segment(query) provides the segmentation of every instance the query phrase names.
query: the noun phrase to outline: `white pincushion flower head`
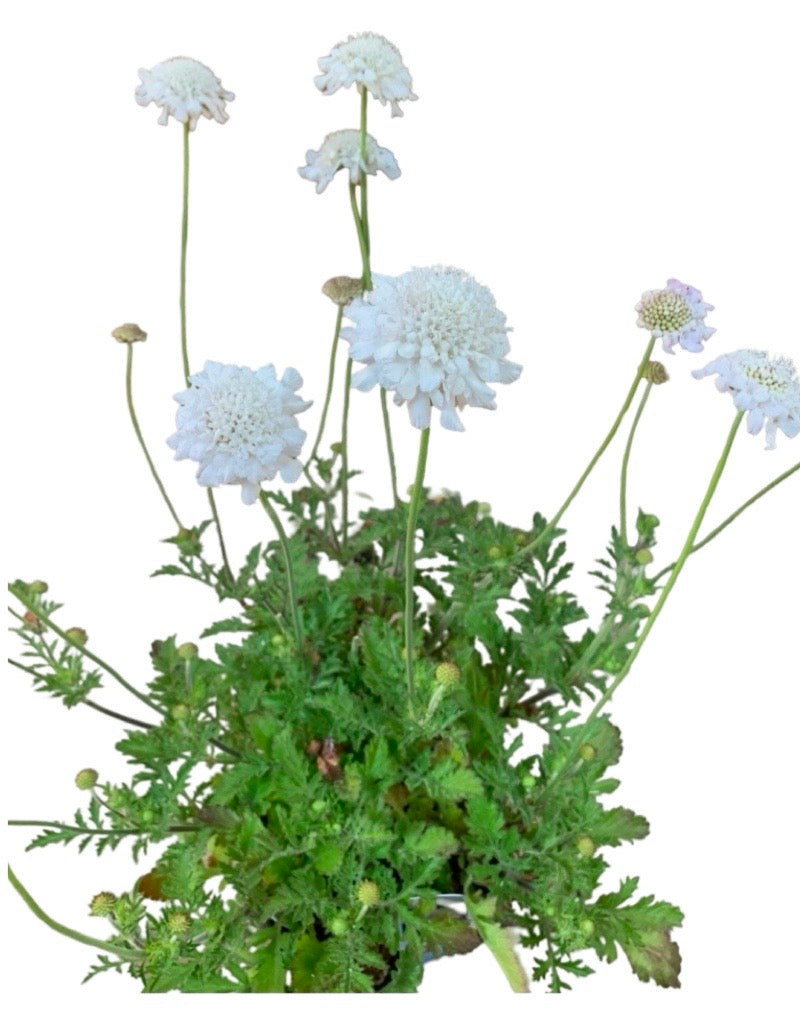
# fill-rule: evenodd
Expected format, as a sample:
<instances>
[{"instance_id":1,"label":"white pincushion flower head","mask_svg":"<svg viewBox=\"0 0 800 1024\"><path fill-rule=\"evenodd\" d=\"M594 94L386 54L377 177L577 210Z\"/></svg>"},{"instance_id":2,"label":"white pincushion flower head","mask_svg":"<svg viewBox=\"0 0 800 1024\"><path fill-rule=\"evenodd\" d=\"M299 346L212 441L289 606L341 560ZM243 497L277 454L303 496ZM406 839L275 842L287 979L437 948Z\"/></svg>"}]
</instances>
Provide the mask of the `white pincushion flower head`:
<instances>
[{"instance_id":1,"label":"white pincushion flower head","mask_svg":"<svg viewBox=\"0 0 800 1024\"><path fill-rule=\"evenodd\" d=\"M191 58L185 57L175 57L158 64L150 69L139 68L140 83L135 92L136 101L143 106L153 103L162 108L158 121L162 125L167 125L170 114L179 122L188 123L189 129L193 131L201 115L223 124L229 119L224 105L235 98L234 94L224 89L221 82L207 66Z\"/></svg>"},{"instance_id":2,"label":"white pincushion flower head","mask_svg":"<svg viewBox=\"0 0 800 1024\"><path fill-rule=\"evenodd\" d=\"M350 343L350 358L367 364L352 377L353 386L365 392L377 384L393 393L397 405L407 402L412 425L421 429L429 427L432 407L439 409L442 426L452 430L464 430L457 411L467 405L495 409L495 393L486 382L510 383L518 378L522 367L505 359L509 347L505 314L498 310L491 291L462 270L450 267L415 268L397 277L374 276L374 289L346 306L345 313L355 326L343 328L340 335Z\"/></svg>"},{"instance_id":3,"label":"white pincushion flower head","mask_svg":"<svg viewBox=\"0 0 800 1024\"><path fill-rule=\"evenodd\" d=\"M316 182L316 193L321 193L333 179L338 170L347 169L351 182L356 185L365 173L376 175L380 169L390 180L396 179L401 173L394 156L391 151L378 145L372 135L366 134L366 160L362 154L360 142L360 131L352 129L346 129L327 134L318 151L310 150L306 151L306 166L297 169L302 178Z\"/></svg>"},{"instance_id":4,"label":"white pincushion flower head","mask_svg":"<svg viewBox=\"0 0 800 1024\"><path fill-rule=\"evenodd\" d=\"M795 367L791 360L785 357L770 359L767 351L739 350L718 357L701 369L692 371L694 377L698 379L713 374L717 374L716 386L718 390L730 393L737 409L747 411L747 429L752 434L758 434L765 427L766 449L775 449L777 429L781 429L787 437L792 438L800 434L800 381Z\"/></svg>"},{"instance_id":5,"label":"white pincushion flower head","mask_svg":"<svg viewBox=\"0 0 800 1024\"><path fill-rule=\"evenodd\" d=\"M272 480L279 472L284 482L295 482L303 469L298 457L307 433L298 427L296 415L311 406L294 393L302 386L302 378L296 370L288 368L279 381L272 364L255 371L250 368L207 361L202 371L189 377L191 387L174 396L180 407L176 415L177 432L166 441L176 451L175 459L189 458L199 463L197 481L204 486L227 484L241 485L243 502L250 505L258 499L261 481Z\"/></svg>"},{"instance_id":6,"label":"white pincushion flower head","mask_svg":"<svg viewBox=\"0 0 800 1024\"><path fill-rule=\"evenodd\" d=\"M676 344L691 352L703 351L703 344L716 330L703 322L706 314L714 309L713 305L704 302L700 291L675 279L669 279L666 288L644 292L635 309L639 314L637 325L648 330L653 337L661 338L663 349L671 354Z\"/></svg>"},{"instance_id":7,"label":"white pincushion flower head","mask_svg":"<svg viewBox=\"0 0 800 1024\"><path fill-rule=\"evenodd\" d=\"M416 100L417 96L412 92L412 81L410 73L403 63L399 50L385 37L372 33L362 33L337 44L326 57L319 58L318 65L323 74L315 78L315 84L323 94L330 95L342 87L346 88L354 84L364 88L383 104L390 103L392 116L404 116L399 106L399 100Z\"/></svg>"}]
</instances>

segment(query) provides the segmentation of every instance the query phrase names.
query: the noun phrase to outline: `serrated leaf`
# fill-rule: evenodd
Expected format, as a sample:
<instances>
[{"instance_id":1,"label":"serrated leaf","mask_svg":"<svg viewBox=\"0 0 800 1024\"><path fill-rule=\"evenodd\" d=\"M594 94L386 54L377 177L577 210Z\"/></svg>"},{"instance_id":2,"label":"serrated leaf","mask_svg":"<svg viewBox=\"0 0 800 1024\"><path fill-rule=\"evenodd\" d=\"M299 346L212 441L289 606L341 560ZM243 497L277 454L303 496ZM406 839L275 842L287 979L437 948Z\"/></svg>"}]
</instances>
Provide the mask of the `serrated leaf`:
<instances>
[{"instance_id":1,"label":"serrated leaf","mask_svg":"<svg viewBox=\"0 0 800 1024\"><path fill-rule=\"evenodd\" d=\"M442 826L434 825L427 826L422 823L415 823L409 830L404 839L404 846L411 852L420 857L439 857L443 858L451 856L457 852L460 844L456 836L450 831Z\"/></svg>"},{"instance_id":2,"label":"serrated leaf","mask_svg":"<svg viewBox=\"0 0 800 1024\"><path fill-rule=\"evenodd\" d=\"M502 833L505 825L505 818L499 807L491 800L481 796L469 799L467 807L467 823L470 834L479 844L491 846Z\"/></svg>"},{"instance_id":3,"label":"serrated leaf","mask_svg":"<svg viewBox=\"0 0 800 1024\"><path fill-rule=\"evenodd\" d=\"M591 822L589 830L593 840L598 845L618 846L624 841L634 841L645 838L649 832L649 823L644 817L622 807L616 807L606 811L596 820Z\"/></svg>"},{"instance_id":4,"label":"serrated leaf","mask_svg":"<svg viewBox=\"0 0 800 1024\"><path fill-rule=\"evenodd\" d=\"M479 796L483 794L483 785L480 779L473 770L465 767L458 767L443 776L429 779L429 790L436 799L455 802L461 800Z\"/></svg>"},{"instance_id":5,"label":"serrated leaf","mask_svg":"<svg viewBox=\"0 0 800 1024\"><path fill-rule=\"evenodd\" d=\"M439 907L424 919L420 926L420 931L424 939L426 951L433 960L444 956L463 955L471 952L481 944L482 940L476 928L472 925L467 917L449 908Z\"/></svg>"}]
</instances>

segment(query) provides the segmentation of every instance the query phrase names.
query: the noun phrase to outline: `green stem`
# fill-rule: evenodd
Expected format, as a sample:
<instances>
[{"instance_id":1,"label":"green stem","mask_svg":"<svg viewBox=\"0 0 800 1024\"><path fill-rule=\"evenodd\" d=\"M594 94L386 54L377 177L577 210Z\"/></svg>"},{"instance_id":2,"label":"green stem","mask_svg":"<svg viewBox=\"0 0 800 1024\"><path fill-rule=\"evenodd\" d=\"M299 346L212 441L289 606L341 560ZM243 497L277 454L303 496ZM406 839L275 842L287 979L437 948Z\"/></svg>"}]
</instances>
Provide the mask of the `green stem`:
<instances>
[{"instance_id":1,"label":"green stem","mask_svg":"<svg viewBox=\"0 0 800 1024\"><path fill-rule=\"evenodd\" d=\"M737 430L744 414L743 411L738 411L729 432L721 455L716 465L685 542L673 569L629 654L625 663L608 688L592 709L572 744L570 753L562 764L560 769L553 774L547 784L548 789L561 776L577 755L578 750L590 731L590 726L627 676L638 654L657 619L689 556L710 502L716 489L728 459Z\"/></svg>"},{"instance_id":2,"label":"green stem","mask_svg":"<svg viewBox=\"0 0 800 1024\"><path fill-rule=\"evenodd\" d=\"M344 307L338 303L334 334L331 349L327 385L320 423L311 453L303 469L307 469L316 456L323 435L332 394L335 372L335 365Z\"/></svg>"},{"instance_id":3,"label":"green stem","mask_svg":"<svg viewBox=\"0 0 800 1024\"><path fill-rule=\"evenodd\" d=\"M100 940L79 932L57 922L44 911L18 879L9 864L8 869L8 878L11 884L35 916L54 931L80 943L98 948L124 960L135 960L139 959L140 954L121 948L111 943Z\"/></svg>"},{"instance_id":4,"label":"green stem","mask_svg":"<svg viewBox=\"0 0 800 1024\"><path fill-rule=\"evenodd\" d=\"M409 506L405 542L405 579L405 607L404 628L406 675L409 699L413 701L414 689L414 590L415 556L414 544L417 518L420 506L429 443L430 427L425 427L421 433L416 474Z\"/></svg>"},{"instance_id":5,"label":"green stem","mask_svg":"<svg viewBox=\"0 0 800 1024\"><path fill-rule=\"evenodd\" d=\"M368 245L358 205L356 193L356 185L350 182L349 187L350 202L357 233L362 263L362 285L365 291L370 290L372 286L370 270L370 258ZM369 281L369 288L366 287L365 281Z\"/></svg>"},{"instance_id":6,"label":"green stem","mask_svg":"<svg viewBox=\"0 0 800 1024\"><path fill-rule=\"evenodd\" d=\"M555 515L548 523L544 530L529 544L519 550L515 559L524 557L532 552L547 538L551 535L560 520L614 437L633 400L640 381L648 364L656 339L651 337L632 383L617 417L608 433L581 476Z\"/></svg>"},{"instance_id":7,"label":"green stem","mask_svg":"<svg viewBox=\"0 0 800 1024\"><path fill-rule=\"evenodd\" d=\"M159 714L163 713L157 704L127 681L114 669L85 646L81 646L78 650L82 656L87 658L112 677L134 696ZM14 596L46 626L64 641L74 647L68 636L57 626L31 601L22 593L9 587Z\"/></svg>"},{"instance_id":8,"label":"green stem","mask_svg":"<svg viewBox=\"0 0 800 1024\"><path fill-rule=\"evenodd\" d=\"M207 490L208 500L215 526L222 559L227 577L227 582L230 587L233 583L235 578L229 562L225 543L222 531L221 524L212 488L210 486Z\"/></svg>"},{"instance_id":9,"label":"green stem","mask_svg":"<svg viewBox=\"0 0 800 1024\"><path fill-rule=\"evenodd\" d=\"M653 381L648 381L644 392L637 409L629 432L622 460L620 483L620 535L623 543L627 548L627 485L628 467L634 436L644 409L653 386Z\"/></svg>"},{"instance_id":10,"label":"green stem","mask_svg":"<svg viewBox=\"0 0 800 1024\"><path fill-rule=\"evenodd\" d=\"M73 826L62 822L38 820L8 820L6 824L10 827L33 827L63 829L82 835L136 835L147 834L154 830L145 828L99 829L81 828L77 826ZM203 825L184 824L169 826L167 830L170 834L175 833L183 833L202 831Z\"/></svg>"},{"instance_id":11,"label":"green stem","mask_svg":"<svg viewBox=\"0 0 800 1024\"><path fill-rule=\"evenodd\" d=\"M186 303L186 269L187 265L189 174L189 122L185 121L183 128L183 175L182 198L181 243L180 282L179 304L180 310L181 348L183 369L183 373L187 388L190 384L189 378L190 372L188 353Z\"/></svg>"},{"instance_id":12,"label":"green stem","mask_svg":"<svg viewBox=\"0 0 800 1024\"><path fill-rule=\"evenodd\" d=\"M282 523L274 509L265 491L260 490L260 501L276 530L284 558L287 577L288 598L291 610L294 634L298 651L302 650L302 631L299 614L294 570L287 536Z\"/></svg>"},{"instance_id":13,"label":"green stem","mask_svg":"<svg viewBox=\"0 0 800 1024\"><path fill-rule=\"evenodd\" d=\"M346 365L342 428L341 451L342 467L341 471L342 483L342 502L341 547L343 552L346 546L348 534L348 521L349 511L348 507L349 487L348 472L349 472L347 447L348 441L348 423L352 369L353 360L349 357Z\"/></svg>"},{"instance_id":14,"label":"green stem","mask_svg":"<svg viewBox=\"0 0 800 1024\"><path fill-rule=\"evenodd\" d=\"M367 196L368 184L368 176L365 169L360 176L359 184L361 200L360 219L362 225L366 252L366 259L363 270L363 287L364 291L372 290L372 282L370 260L371 251L368 212L368 200ZM365 168L367 164L367 114L368 92L364 87L360 85L360 116L359 141L362 164Z\"/></svg>"},{"instance_id":15,"label":"green stem","mask_svg":"<svg viewBox=\"0 0 800 1024\"><path fill-rule=\"evenodd\" d=\"M127 342L126 384L126 397L129 414L136 437L143 452L151 473L173 519L180 531L184 528L168 495L153 462L143 437L133 403L132 385L133 343Z\"/></svg>"},{"instance_id":16,"label":"green stem","mask_svg":"<svg viewBox=\"0 0 800 1024\"><path fill-rule=\"evenodd\" d=\"M400 501L397 486L397 475L395 458L392 439L386 390L381 388L380 396L385 436L386 440L393 499L395 507L399 507Z\"/></svg>"},{"instance_id":17,"label":"green stem","mask_svg":"<svg viewBox=\"0 0 800 1024\"><path fill-rule=\"evenodd\" d=\"M779 475L763 488L754 494L701 540L692 547L690 554L694 554L717 536L723 530L735 520L740 514L775 487L800 469L800 461L783 473ZM673 570L675 563L671 563L652 578L652 582L657 582L660 578Z\"/></svg>"}]
</instances>

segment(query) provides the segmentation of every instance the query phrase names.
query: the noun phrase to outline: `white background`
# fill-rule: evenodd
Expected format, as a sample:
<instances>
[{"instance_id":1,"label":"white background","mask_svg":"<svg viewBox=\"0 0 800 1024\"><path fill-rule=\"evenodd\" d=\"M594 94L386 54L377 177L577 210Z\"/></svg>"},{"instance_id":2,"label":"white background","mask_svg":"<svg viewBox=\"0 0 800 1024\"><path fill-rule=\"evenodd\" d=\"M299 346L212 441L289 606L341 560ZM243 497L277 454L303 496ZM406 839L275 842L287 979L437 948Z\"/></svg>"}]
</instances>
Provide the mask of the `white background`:
<instances>
[{"instance_id":1,"label":"white background","mask_svg":"<svg viewBox=\"0 0 800 1024\"><path fill-rule=\"evenodd\" d=\"M492 502L495 513L524 526L534 508L553 514L615 416L647 340L631 309L641 293L676 276L697 286L716 307L707 358L742 347L768 348L800 359L797 325L798 237L797 58L790 3L451 3L206 3L27 4L5 34L5 266L6 566L8 577L45 578L65 607L59 621L87 627L93 649L143 684L151 639L174 632L190 641L219 613L213 601L182 580L146 578L169 551L157 542L173 529L135 443L124 407L124 349L108 337L114 325L135 319L150 333L134 355L139 416L175 503L189 522L207 514L191 463L174 463L162 441L173 430L173 393L181 387L177 305L181 128L133 102L137 69L181 53L207 62L236 95L226 126L203 120L193 135L189 298L190 360L298 367L314 405L302 424L313 434L322 400L334 309L318 290L327 276L360 271L342 176L321 197L295 171L328 131L358 124L354 90L323 98L313 85L317 59L349 33L376 30L398 44L420 97L400 119L371 103L370 131L398 157L401 179L370 181L374 268L387 274L434 262L462 266L491 288L513 328L511 358L525 365L519 383L498 389L498 411L466 410L464 434L433 430L428 483ZM675 1014L756 1012L773 1021L789 1020L799 912L796 879L798 477L793 477L692 560L612 710L626 740L619 799L651 819L652 835L634 847L610 852L609 886L627 872L642 875L642 889L682 905L683 988L678 994L640 985L620 961L538 1009L515 1003L511 1013L558 1020L672 1018ZM678 552L733 416L731 400L688 376L707 356L665 356L673 380L653 393L632 460L632 503L661 515L659 565ZM94 764L106 778L125 778L115 722L32 693L25 677L9 669L5 686L5 794L8 818L68 818L81 800L71 781L77 769ZM111 975L78 987L93 952L47 931L7 890L5 995L34 1017L58 1005L95 1020L141 1013L134 982ZM16 872L55 918L103 938L106 926L85 914L92 893L130 886L139 872L124 856L23 850L27 832L6 837ZM616 514L618 443L565 518L576 563L574 587L595 612L601 607L589 572ZM777 452L742 432L708 519L709 527L796 459L800 444L780 437ZM504 998L504 981L480 950L472 960L434 964L422 986L429 999L452 999L469 1020ZM362 489L388 500L377 395L353 395L352 463L366 468ZM245 509L233 487L217 497L235 561L267 528L257 508ZM411 481L416 439L403 410L392 410L402 487ZM214 1020L230 1006L212 997L190 1004L194 1019ZM140 708L108 685L105 701L134 715ZM147 1013L173 1019L175 1000L147 1002ZM234 1011L260 1017L276 1005L249 1001ZM326 1015L352 1010L352 1001L327 1000ZM383 1000L381 1012L400 1012L396 1000Z\"/></svg>"}]
</instances>

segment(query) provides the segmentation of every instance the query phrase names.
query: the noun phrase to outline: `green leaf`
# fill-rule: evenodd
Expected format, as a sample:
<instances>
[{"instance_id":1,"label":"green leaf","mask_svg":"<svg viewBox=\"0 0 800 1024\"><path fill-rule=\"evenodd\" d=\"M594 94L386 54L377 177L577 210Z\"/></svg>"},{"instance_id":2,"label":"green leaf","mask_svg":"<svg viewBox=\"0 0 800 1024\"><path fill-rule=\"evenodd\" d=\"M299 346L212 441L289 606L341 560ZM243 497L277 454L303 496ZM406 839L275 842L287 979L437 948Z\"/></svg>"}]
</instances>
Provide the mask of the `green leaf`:
<instances>
[{"instance_id":1,"label":"green leaf","mask_svg":"<svg viewBox=\"0 0 800 1024\"><path fill-rule=\"evenodd\" d=\"M499 925L494 918L497 901L492 897L473 899L465 892L465 902L471 918L481 937L495 958L514 992L523 993L529 991L527 977L516 952L514 934L511 929L506 929Z\"/></svg>"},{"instance_id":2,"label":"green leaf","mask_svg":"<svg viewBox=\"0 0 800 1024\"><path fill-rule=\"evenodd\" d=\"M275 933L267 946L258 952L259 962L257 967L250 972L250 980L253 992L262 993L268 993L285 992L286 971L283 962L284 953L290 940L290 935Z\"/></svg>"},{"instance_id":3,"label":"green leaf","mask_svg":"<svg viewBox=\"0 0 800 1024\"><path fill-rule=\"evenodd\" d=\"M624 841L634 841L645 838L649 832L649 824L645 818L628 809L621 807L617 807L604 812L600 818L589 823L588 830L596 845L618 846Z\"/></svg>"},{"instance_id":4,"label":"green leaf","mask_svg":"<svg viewBox=\"0 0 800 1024\"><path fill-rule=\"evenodd\" d=\"M434 825L426 826L422 823L415 823L409 830L404 839L404 844L409 851L420 857L438 857L443 858L451 856L457 852L460 844L456 836L450 831L442 826Z\"/></svg>"},{"instance_id":5,"label":"green leaf","mask_svg":"<svg viewBox=\"0 0 800 1024\"><path fill-rule=\"evenodd\" d=\"M455 802L472 797L483 795L483 784L474 771L465 767L458 767L441 775L435 775L429 779L428 784L429 791L434 798L438 800Z\"/></svg>"},{"instance_id":6,"label":"green leaf","mask_svg":"<svg viewBox=\"0 0 800 1024\"><path fill-rule=\"evenodd\" d=\"M485 797L479 796L468 800L467 824L471 835L481 845L492 846L502 834L505 824L505 818L499 807L491 800Z\"/></svg>"},{"instance_id":7,"label":"green leaf","mask_svg":"<svg viewBox=\"0 0 800 1024\"><path fill-rule=\"evenodd\" d=\"M332 875L338 870L342 863L344 854L341 846L333 842L324 842L315 849L312 859L314 866L319 873L325 875Z\"/></svg>"}]
</instances>

